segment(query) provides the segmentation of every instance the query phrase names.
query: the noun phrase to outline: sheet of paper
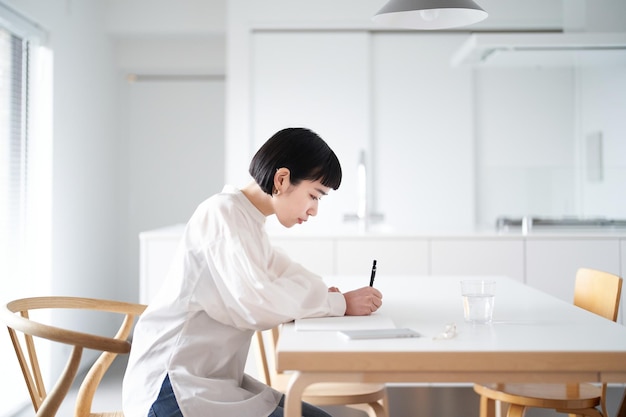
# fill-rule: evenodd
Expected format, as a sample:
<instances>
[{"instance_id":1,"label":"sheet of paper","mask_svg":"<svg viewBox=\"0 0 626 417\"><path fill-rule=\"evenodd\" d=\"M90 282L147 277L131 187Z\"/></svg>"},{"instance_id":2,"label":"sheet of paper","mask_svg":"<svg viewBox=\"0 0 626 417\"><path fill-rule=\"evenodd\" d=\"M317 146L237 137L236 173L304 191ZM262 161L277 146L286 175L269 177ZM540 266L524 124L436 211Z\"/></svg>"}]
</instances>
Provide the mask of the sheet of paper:
<instances>
[{"instance_id":1,"label":"sheet of paper","mask_svg":"<svg viewBox=\"0 0 626 417\"><path fill-rule=\"evenodd\" d=\"M308 318L295 320L295 329L298 331L330 331L353 330L378 329L387 329L396 327L391 318L383 315L375 314L368 316L348 316L332 317Z\"/></svg>"}]
</instances>

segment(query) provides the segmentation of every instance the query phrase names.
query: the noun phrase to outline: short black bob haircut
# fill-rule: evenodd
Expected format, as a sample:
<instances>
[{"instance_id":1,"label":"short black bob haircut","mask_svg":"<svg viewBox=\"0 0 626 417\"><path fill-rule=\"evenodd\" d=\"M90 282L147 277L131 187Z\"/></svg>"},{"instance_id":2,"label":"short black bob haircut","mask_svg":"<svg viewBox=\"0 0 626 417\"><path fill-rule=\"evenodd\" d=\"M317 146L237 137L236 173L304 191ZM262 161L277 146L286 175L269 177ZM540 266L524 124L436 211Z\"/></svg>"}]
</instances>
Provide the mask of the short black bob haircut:
<instances>
[{"instance_id":1,"label":"short black bob haircut","mask_svg":"<svg viewBox=\"0 0 626 417\"><path fill-rule=\"evenodd\" d=\"M323 139L309 129L297 127L280 130L264 143L251 160L249 168L249 173L264 192L271 195L274 187L274 176L277 170L284 167L290 170L290 181L293 185L297 185L304 180L315 181L319 180L324 186L337 190L341 184L342 174L340 163L334 152Z\"/></svg>"}]
</instances>

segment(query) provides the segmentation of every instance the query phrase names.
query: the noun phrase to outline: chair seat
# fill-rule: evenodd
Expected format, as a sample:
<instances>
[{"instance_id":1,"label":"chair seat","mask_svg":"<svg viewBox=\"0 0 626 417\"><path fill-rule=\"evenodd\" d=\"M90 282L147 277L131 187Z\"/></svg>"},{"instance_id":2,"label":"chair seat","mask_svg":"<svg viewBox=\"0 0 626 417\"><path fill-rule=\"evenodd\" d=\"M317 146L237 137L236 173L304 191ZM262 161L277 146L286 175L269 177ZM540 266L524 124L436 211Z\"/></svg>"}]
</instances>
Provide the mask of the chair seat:
<instances>
[{"instance_id":1,"label":"chair seat","mask_svg":"<svg viewBox=\"0 0 626 417\"><path fill-rule=\"evenodd\" d=\"M385 397L385 386L381 384L371 383L315 383L306 388L303 394L303 401L319 405L335 405L358 404L364 404L376 402ZM278 374L273 380L272 387L281 392L285 392L291 375L287 374Z\"/></svg>"},{"instance_id":2,"label":"chair seat","mask_svg":"<svg viewBox=\"0 0 626 417\"><path fill-rule=\"evenodd\" d=\"M340 383L316 383L308 386L303 390L302 401L318 406L345 406L363 411L370 417L389 417L386 407L387 395L385 384L375 383L354 383L342 382ZM276 368L270 358L275 357L279 333L279 327L274 327L266 333L267 339L261 331L256 331L256 346L257 360L260 365L259 374L263 381L278 391L285 393L292 375L288 372L277 372Z\"/></svg>"},{"instance_id":3,"label":"chair seat","mask_svg":"<svg viewBox=\"0 0 626 417\"><path fill-rule=\"evenodd\" d=\"M602 393L601 387L590 384L514 384L508 383L506 384L487 384L483 385L479 384L474 385L474 391L483 396L511 404L516 404L528 407L550 408L557 409L581 409L592 408L600 405Z\"/></svg>"}]
</instances>

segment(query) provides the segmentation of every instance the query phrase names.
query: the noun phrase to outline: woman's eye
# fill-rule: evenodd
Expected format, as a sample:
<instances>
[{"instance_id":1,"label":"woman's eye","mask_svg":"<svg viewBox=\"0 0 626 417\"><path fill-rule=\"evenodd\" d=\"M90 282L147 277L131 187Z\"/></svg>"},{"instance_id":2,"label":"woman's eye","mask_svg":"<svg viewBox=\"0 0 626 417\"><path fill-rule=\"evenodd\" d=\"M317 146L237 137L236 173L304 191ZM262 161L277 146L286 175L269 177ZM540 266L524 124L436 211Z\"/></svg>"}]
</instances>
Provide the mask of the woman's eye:
<instances>
[{"instance_id":1,"label":"woman's eye","mask_svg":"<svg viewBox=\"0 0 626 417\"><path fill-rule=\"evenodd\" d=\"M321 198L316 197L318 196L312 195L310 196L312 200L316 201L320 199Z\"/></svg>"}]
</instances>

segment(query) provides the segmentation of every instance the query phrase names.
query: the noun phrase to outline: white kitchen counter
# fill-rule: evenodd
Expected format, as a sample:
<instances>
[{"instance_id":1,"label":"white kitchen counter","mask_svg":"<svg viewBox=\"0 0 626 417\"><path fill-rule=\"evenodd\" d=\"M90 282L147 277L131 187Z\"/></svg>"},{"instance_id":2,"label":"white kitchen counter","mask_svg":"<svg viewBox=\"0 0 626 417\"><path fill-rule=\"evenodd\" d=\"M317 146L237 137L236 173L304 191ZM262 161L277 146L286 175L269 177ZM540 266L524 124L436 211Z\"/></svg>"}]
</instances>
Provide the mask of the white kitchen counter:
<instances>
[{"instance_id":1,"label":"white kitchen counter","mask_svg":"<svg viewBox=\"0 0 626 417\"><path fill-rule=\"evenodd\" d=\"M268 228L268 233L272 237L283 239L304 239L319 238L342 239L364 238L389 239L401 238L436 239L492 239L496 238L509 239L517 239L521 238L529 239L576 238L626 238L626 228L581 228L577 229L569 228L549 228L539 227L534 229L524 236L519 228L512 228L506 231L497 231L493 229L479 229L469 232L431 232L393 231L379 231L375 230L364 233L358 231L353 228L348 228L344 231L330 231L318 230L313 227L298 229L276 228L272 226ZM145 231L140 233L140 239L157 237L162 238L180 237L186 224L181 223Z\"/></svg>"}]
</instances>

